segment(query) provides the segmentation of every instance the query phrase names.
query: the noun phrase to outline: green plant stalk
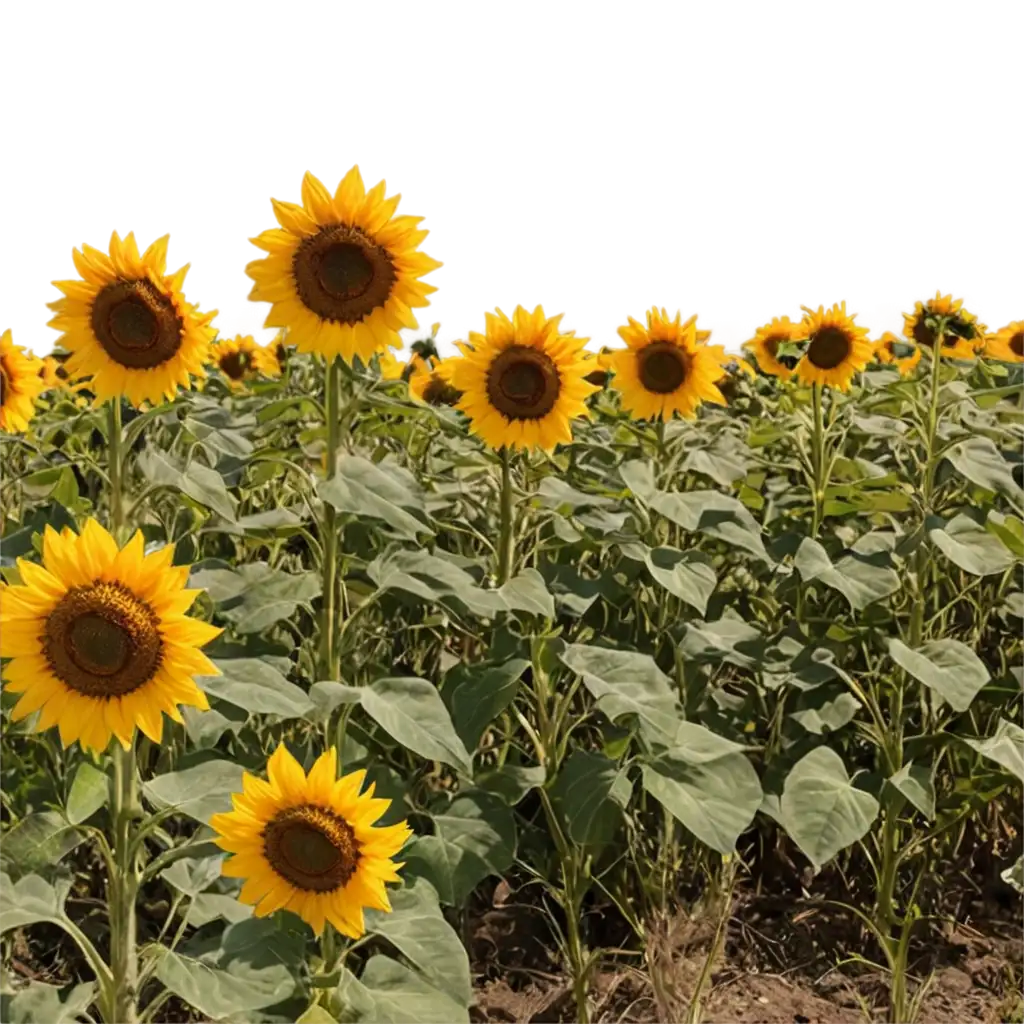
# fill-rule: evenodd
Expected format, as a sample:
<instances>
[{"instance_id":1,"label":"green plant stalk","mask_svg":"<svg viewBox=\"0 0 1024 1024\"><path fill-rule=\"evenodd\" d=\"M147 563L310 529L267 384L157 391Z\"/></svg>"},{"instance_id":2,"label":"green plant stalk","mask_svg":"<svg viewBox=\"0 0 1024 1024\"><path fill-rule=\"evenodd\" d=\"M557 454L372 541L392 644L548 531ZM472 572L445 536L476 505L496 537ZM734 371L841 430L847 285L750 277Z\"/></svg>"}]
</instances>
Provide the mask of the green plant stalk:
<instances>
[{"instance_id":1,"label":"green plant stalk","mask_svg":"<svg viewBox=\"0 0 1024 1024\"><path fill-rule=\"evenodd\" d=\"M737 874L738 861L735 855L728 855L723 857L722 871L725 878L725 888L720 911L717 917L715 933L690 1002L685 1024L699 1024L702 1018L703 1008L703 994L712 973L714 963L718 956L724 943L726 925L731 913L732 898Z\"/></svg>"},{"instance_id":2,"label":"green plant stalk","mask_svg":"<svg viewBox=\"0 0 1024 1024\"><path fill-rule=\"evenodd\" d=\"M497 583L500 586L507 582L512 573L514 556L513 501L511 462L513 457L511 449L506 445L501 448L500 535L498 549Z\"/></svg>"},{"instance_id":3,"label":"green plant stalk","mask_svg":"<svg viewBox=\"0 0 1024 1024\"><path fill-rule=\"evenodd\" d=\"M118 543L122 543L125 524L123 486L123 471L124 467L122 415L120 398L110 400L107 404L108 422L108 468L110 503L110 525L112 534Z\"/></svg>"},{"instance_id":4,"label":"green plant stalk","mask_svg":"<svg viewBox=\"0 0 1024 1024\"><path fill-rule=\"evenodd\" d=\"M826 474L825 440L822 385L815 382L812 386L813 417L812 450L812 464L814 472L813 516L811 536L816 540L824 517L825 489L827 485Z\"/></svg>"},{"instance_id":5,"label":"green plant stalk","mask_svg":"<svg viewBox=\"0 0 1024 1024\"><path fill-rule=\"evenodd\" d=\"M337 596L338 526L336 509L328 502L323 501L322 567L322 587L323 603L320 636L319 667L322 680L337 680L340 668L337 652ZM329 481L336 476L341 429L339 412L340 400L340 359L336 358L325 366L325 413L327 438L326 463L326 476Z\"/></svg>"}]
</instances>

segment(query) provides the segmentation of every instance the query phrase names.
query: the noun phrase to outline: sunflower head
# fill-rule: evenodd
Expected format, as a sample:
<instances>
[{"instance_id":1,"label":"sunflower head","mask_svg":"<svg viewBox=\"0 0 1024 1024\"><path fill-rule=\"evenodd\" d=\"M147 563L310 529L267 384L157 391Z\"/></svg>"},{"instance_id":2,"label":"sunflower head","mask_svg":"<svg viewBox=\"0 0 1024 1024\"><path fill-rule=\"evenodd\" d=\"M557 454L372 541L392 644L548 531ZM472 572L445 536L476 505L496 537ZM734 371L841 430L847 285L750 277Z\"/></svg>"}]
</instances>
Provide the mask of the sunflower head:
<instances>
[{"instance_id":1,"label":"sunflower head","mask_svg":"<svg viewBox=\"0 0 1024 1024\"><path fill-rule=\"evenodd\" d=\"M539 305L532 313L518 305L511 319L500 310L485 315L485 334L470 333L469 342L456 344L463 356L455 361L450 383L463 394L458 406L470 419L470 427L489 447L553 450L557 444L571 442L571 419L587 414L585 399L597 389L585 379L593 366L583 347L587 339L576 338L573 332L560 332L561 315L547 318Z\"/></svg>"},{"instance_id":2,"label":"sunflower head","mask_svg":"<svg viewBox=\"0 0 1024 1024\"><path fill-rule=\"evenodd\" d=\"M245 773L241 793L233 794L233 811L212 816L209 824L218 834L216 843L233 855L222 865L224 875L245 879L240 896L260 917L287 908L307 922L319 936L328 921L344 935L358 940L365 932L363 909L368 906L386 912L391 910L385 883L400 880L394 858L412 833L404 822L384 827L374 825L391 804L388 800L373 797L373 784L362 793L366 771L357 771L337 779L337 750L333 747L319 757L307 775L282 743L268 761L266 782Z\"/></svg>"},{"instance_id":3,"label":"sunflower head","mask_svg":"<svg viewBox=\"0 0 1024 1024\"><path fill-rule=\"evenodd\" d=\"M942 338L940 355L960 360L971 360L976 354L976 346L984 339L985 327L977 321L977 317L963 308L962 300L953 300L951 295L942 296L937 290L935 297L924 302L916 301L914 313L904 315L904 336L920 348L933 354L940 334Z\"/></svg>"},{"instance_id":4,"label":"sunflower head","mask_svg":"<svg viewBox=\"0 0 1024 1024\"><path fill-rule=\"evenodd\" d=\"M920 347L906 339L901 339L891 332L884 332L874 347L874 356L881 363L895 366L903 377L909 375L921 360L921 351Z\"/></svg>"},{"instance_id":5,"label":"sunflower head","mask_svg":"<svg viewBox=\"0 0 1024 1024\"><path fill-rule=\"evenodd\" d=\"M1017 363L1024 362L1024 320L1012 322L994 333L986 336L985 341L985 352L988 357L994 360L1010 363Z\"/></svg>"},{"instance_id":6,"label":"sunflower head","mask_svg":"<svg viewBox=\"0 0 1024 1024\"><path fill-rule=\"evenodd\" d=\"M35 412L35 400L44 389L45 385L41 372L40 362L13 343L12 331L6 330L0 337L0 432L13 433L25 431Z\"/></svg>"},{"instance_id":7,"label":"sunflower head","mask_svg":"<svg viewBox=\"0 0 1024 1024\"><path fill-rule=\"evenodd\" d=\"M39 375L43 383L43 392L64 387L68 379L67 373L61 361L50 355L43 358L39 370Z\"/></svg>"},{"instance_id":8,"label":"sunflower head","mask_svg":"<svg viewBox=\"0 0 1024 1024\"><path fill-rule=\"evenodd\" d=\"M788 317L773 318L771 322L758 328L753 338L744 343L742 347L753 355L759 367L763 373L785 380L789 379L798 359L794 357L780 354L780 346L792 343L801 336L801 324L792 322Z\"/></svg>"},{"instance_id":9,"label":"sunflower head","mask_svg":"<svg viewBox=\"0 0 1024 1024\"><path fill-rule=\"evenodd\" d=\"M136 406L172 398L179 386L190 388L190 375L203 377L210 344L215 333L209 324L216 312L202 314L184 299L182 288L187 266L170 275L166 274L167 235L157 240L141 256L132 233L122 240L115 231L110 242L109 255L87 245L73 252L73 260L82 280L53 282L65 295L49 305L56 315L49 324L63 333L59 343L70 352L66 370L73 377L90 377L89 388L98 403L123 396Z\"/></svg>"},{"instance_id":10,"label":"sunflower head","mask_svg":"<svg viewBox=\"0 0 1024 1024\"><path fill-rule=\"evenodd\" d=\"M298 351L318 353L329 359L339 356L350 362L356 357L367 364L375 352L399 344L397 331L418 326L411 309L428 305L427 295L437 290L419 279L442 264L417 250L428 233L419 229L421 218L394 215L400 197L385 198L384 181L366 192L357 166L344 177L333 195L308 171L302 183L302 205L271 200L280 227L266 231L251 241L269 255L248 265L247 273L255 282L249 298L273 303L265 325L286 328Z\"/></svg>"},{"instance_id":11,"label":"sunflower head","mask_svg":"<svg viewBox=\"0 0 1024 1024\"><path fill-rule=\"evenodd\" d=\"M212 359L231 388L236 389L244 387L246 383L260 377L271 377L279 375L280 369L278 362L272 351L258 345L251 336L238 335L234 339L219 341L212 348Z\"/></svg>"},{"instance_id":12,"label":"sunflower head","mask_svg":"<svg viewBox=\"0 0 1024 1024\"><path fill-rule=\"evenodd\" d=\"M410 395L417 401L436 407L445 406L454 407L461 400L462 394L450 381L455 366L449 366L449 361L438 359L435 363L417 359L414 369L408 378L408 387Z\"/></svg>"},{"instance_id":13,"label":"sunflower head","mask_svg":"<svg viewBox=\"0 0 1024 1024\"><path fill-rule=\"evenodd\" d=\"M59 534L48 526L43 538L43 565L17 560L22 585L6 587L0 593L0 655L11 660L3 670L6 688L22 695L11 714L15 721L39 711L38 731L57 725L64 747L78 739L82 746L100 753L113 735L127 748L137 725L154 743L161 741L163 713L181 723L178 704L208 709L207 699L192 677L220 674L199 648L222 631L184 614L199 591L185 589L190 567L172 567L172 544L146 556L141 531L121 550L103 527L90 518L79 536L66 528Z\"/></svg>"},{"instance_id":14,"label":"sunflower head","mask_svg":"<svg viewBox=\"0 0 1024 1024\"><path fill-rule=\"evenodd\" d=\"M610 353L605 357L614 375L613 385L621 394L622 407L635 419L667 419L677 414L691 418L703 402L725 404L725 400L715 383L726 375L721 363L721 347L704 345L699 336L710 337L710 332L696 331L696 316L682 323L679 312L671 319L664 309L651 308L646 315L646 328L631 317L618 332L628 347Z\"/></svg>"},{"instance_id":15,"label":"sunflower head","mask_svg":"<svg viewBox=\"0 0 1024 1024\"><path fill-rule=\"evenodd\" d=\"M823 306L816 311L804 307L805 315L800 326L800 334L806 341L806 349L796 367L795 374L804 384L817 384L847 391L856 373L865 368L874 354L874 348L867 338L867 329L854 324L855 314L847 315L845 302L833 305L827 312Z\"/></svg>"}]
</instances>

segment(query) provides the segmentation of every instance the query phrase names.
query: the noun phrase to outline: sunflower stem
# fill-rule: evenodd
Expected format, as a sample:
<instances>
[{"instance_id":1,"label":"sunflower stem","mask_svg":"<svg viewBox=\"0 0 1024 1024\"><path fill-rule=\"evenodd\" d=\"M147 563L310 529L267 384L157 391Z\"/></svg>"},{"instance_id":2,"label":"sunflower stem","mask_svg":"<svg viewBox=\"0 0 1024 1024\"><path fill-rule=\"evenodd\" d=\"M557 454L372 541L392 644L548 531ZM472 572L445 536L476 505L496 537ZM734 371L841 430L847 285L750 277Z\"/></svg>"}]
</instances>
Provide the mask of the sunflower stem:
<instances>
[{"instance_id":1,"label":"sunflower stem","mask_svg":"<svg viewBox=\"0 0 1024 1024\"><path fill-rule=\"evenodd\" d=\"M815 382L812 387L813 416L812 455L814 475L813 513L811 537L817 539L824 515L825 486L825 463L824 426L822 385Z\"/></svg>"},{"instance_id":2,"label":"sunflower stem","mask_svg":"<svg viewBox=\"0 0 1024 1024\"><path fill-rule=\"evenodd\" d=\"M514 553L513 508L512 475L511 471L512 451L506 444L501 450L500 537L498 551L497 583L501 586L507 582L512 573Z\"/></svg>"},{"instance_id":3,"label":"sunflower stem","mask_svg":"<svg viewBox=\"0 0 1024 1024\"><path fill-rule=\"evenodd\" d=\"M136 945L136 899L139 881L136 855L132 848L132 822L138 810L134 745L126 749L116 742L113 750L110 795L114 834L113 857L115 872L108 880L108 897L110 920L110 965L113 982L112 1005L107 1008L106 1024L133 1024L137 1019L137 995L138 961Z\"/></svg>"},{"instance_id":4,"label":"sunflower stem","mask_svg":"<svg viewBox=\"0 0 1024 1024\"><path fill-rule=\"evenodd\" d=\"M123 434L121 404L120 397L108 401L108 472L110 487L110 509L111 533L119 544L123 541L123 535L125 525L123 491L123 455L122 448Z\"/></svg>"},{"instance_id":5,"label":"sunflower stem","mask_svg":"<svg viewBox=\"0 0 1024 1024\"><path fill-rule=\"evenodd\" d=\"M337 571L338 527L336 510L329 502L323 501L322 584L323 604L320 641L320 679L337 681L340 668L337 655ZM337 475L341 428L339 412L340 400L340 358L336 358L327 364L325 372L325 412L327 437L326 474L328 481Z\"/></svg>"}]
</instances>

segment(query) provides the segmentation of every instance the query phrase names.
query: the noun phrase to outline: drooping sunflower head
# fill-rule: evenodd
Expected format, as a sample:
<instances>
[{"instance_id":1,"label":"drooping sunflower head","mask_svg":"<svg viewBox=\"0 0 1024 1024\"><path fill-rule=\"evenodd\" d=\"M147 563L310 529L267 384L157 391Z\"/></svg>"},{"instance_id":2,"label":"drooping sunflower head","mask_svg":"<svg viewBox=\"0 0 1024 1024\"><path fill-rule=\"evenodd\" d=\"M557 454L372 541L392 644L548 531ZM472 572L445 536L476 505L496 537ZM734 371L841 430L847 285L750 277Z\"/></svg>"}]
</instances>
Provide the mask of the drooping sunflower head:
<instances>
[{"instance_id":1,"label":"drooping sunflower head","mask_svg":"<svg viewBox=\"0 0 1024 1024\"><path fill-rule=\"evenodd\" d=\"M1003 362L1014 363L1024 362L1024 320L1012 322L994 333L986 336L985 354L991 359Z\"/></svg>"},{"instance_id":2,"label":"drooping sunflower head","mask_svg":"<svg viewBox=\"0 0 1024 1024\"><path fill-rule=\"evenodd\" d=\"M414 368L408 379L409 394L417 401L436 407L444 406L455 407L461 399L463 394L451 383L451 377L455 369L453 360L439 360L429 363L414 356L417 360Z\"/></svg>"},{"instance_id":3,"label":"drooping sunflower head","mask_svg":"<svg viewBox=\"0 0 1024 1024\"><path fill-rule=\"evenodd\" d=\"M891 332L884 332L874 347L874 356L881 363L895 366L903 377L910 374L920 361L921 357L921 351L920 347L906 339L901 339Z\"/></svg>"},{"instance_id":4,"label":"drooping sunflower head","mask_svg":"<svg viewBox=\"0 0 1024 1024\"><path fill-rule=\"evenodd\" d=\"M0 430L6 433L24 432L35 412L35 400L44 389L44 382L40 373L41 367L39 361L27 354L13 342L12 332L6 329L0 337Z\"/></svg>"},{"instance_id":5,"label":"drooping sunflower head","mask_svg":"<svg viewBox=\"0 0 1024 1024\"><path fill-rule=\"evenodd\" d=\"M971 360L976 354L976 346L985 335L985 326L977 322L977 317L963 308L962 300L953 300L951 295L942 296L937 290L935 297L924 302L916 301L913 314L904 314L904 336L923 350L934 353L939 331L942 335L941 356L961 360Z\"/></svg>"},{"instance_id":6,"label":"drooping sunflower head","mask_svg":"<svg viewBox=\"0 0 1024 1024\"><path fill-rule=\"evenodd\" d=\"M212 359L231 388L236 389L244 387L246 383L259 377L271 377L279 375L280 369L276 358L271 350L259 346L251 336L238 335L234 339L218 341L212 348Z\"/></svg>"},{"instance_id":7,"label":"drooping sunflower head","mask_svg":"<svg viewBox=\"0 0 1024 1024\"><path fill-rule=\"evenodd\" d=\"M417 250L429 232L418 229L422 218L394 215L400 197L385 198L384 181L366 192L357 166L350 169L333 195L308 171L302 183L302 205L271 200L280 227L266 231L251 241L269 255L248 265L246 272L255 282L249 298L273 303L265 325L286 328L298 351L368 363L373 354L389 346L399 347L398 330L418 327L412 309L428 305L427 296L437 289L419 279L442 264Z\"/></svg>"},{"instance_id":8,"label":"drooping sunflower head","mask_svg":"<svg viewBox=\"0 0 1024 1024\"><path fill-rule=\"evenodd\" d=\"M42 358L39 375L43 383L43 392L65 387L68 379L67 373L60 361L51 354Z\"/></svg>"},{"instance_id":9,"label":"drooping sunflower head","mask_svg":"<svg viewBox=\"0 0 1024 1024\"><path fill-rule=\"evenodd\" d=\"M253 905L259 918L285 908L300 916L319 935L328 921L344 935L357 939L365 933L364 906L387 912L391 909L385 883L401 880L394 858L412 833L404 822L384 827L374 825L390 806L390 801L373 797L373 784L362 793L366 771L356 771L337 780L337 756L334 746L319 757L307 775L282 743L267 762L267 782L245 773L242 793L233 795L233 811L212 816L210 826L219 833L216 843L232 854L221 868L226 876L245 879L240 896L242 902Z\"/></svg>"},{"instance_id":10,"label":"drooping sunflower head","mask_svg":"<svg viewBox=\"0 0 1024 1024\"><path fill-rule=\"evenodd\" d=\"M744 343L742 347L753 355L759 367L763 373L785 380L789 379L798 361L796 357L779 353L780 346L793 342L801 336L801 327L799 323L794 323L787 317L773 318L771 322L760 327L753 338Z\"/></svg>"},{"instance_id":11,"label":"drooping sunflower head","mask_svg":"<svg viewBox=\"0 0 1024 1024\"><path fill-rule=\"evenodd\" d=\"M43 565L17 560L22 585L5 587L0 595L0 653L11 660L4 669L5 687L22 695L11 714L15 722L38 710L37 731L57 726L65 748L77 739L82 746L100 753L113 735L127 748L137 725L154 742L161 741L163 713L181 723L178 704L208 709L208 701L192 677L220 674L199 648L222 631L185 614L199 592L185 589L190 567L172 567L173 544L146 555L141 531L121 550L102 525L90 518L79 536L66 528L59 534L48 526L43 537Z\"/></svg>"},{"instance_id":12,"label":"drooping sunflower head","mask_svg":"<svg viewBox=\"0 0 1024 1024\"><path fill-rule=\"evenodd\" d=\"M856 373L864 369L874 354L874 349L867 337L867 328L855 325L855 314L847 315L845 302L833 305L827 312L823 306L816 311L804 307L805 315L800 326L800 336L806 340L806 348L795 370L796 377L806 384L817 384L847 391Z\"/></svg>"},{"instance_id":13,"label":"drooping sunflower head","mask_svg":"<svg viewBox=\"0 0 1024 1024\"><path fill-rule=\"evenodd\" d=\"M141 256L132 233L122 241L115 231L110 242L109 255L87 245L73 252L73 260L82 280L54 281L65 296L49 304L56 314L49 324L63 333L59 343L70 352L66 368L72 377L90 377L89 389L98 403L125 395L136 408L146 401L155 403L173 397L179 387L190 388L190 376L203 377L214 330L209 325L216 311L203 314L183 298L182 289L187 266L170 275L165 274L168 236L158 239Z\"/></svg>"},{"instance_id":14,"label":"drooping sunflower head","mask_svg":"<svg viewBox=\"0 0 1024 1024\"><path fill-rule=\"evenodd\" d=\"M677 414L689 419L703 402L725 404L725 400L715 382L726 376L719 357L720 346L707 346L697 336L710 337L710 332L696 331L696 316L682 323L680 313L671 319L664 309L651 308L646 315L647 327L632 318L618 332L628 347L611 352L606 357L614 376L612 386L620 392L622 406L635 420L668 419Z\"/></svg>"},{"instance_id":15,"label":"drooping sunflower head","mask_svg":"<svg viewBox=\"0 0 1024 1024\"><path fill-rule=\"evenodd\" d=\"M518 305L511 319L500 310L485 315L485 334L470 332L469 342L456 344L463 356L454 361L449 383L464 395L458 406L470 419L470 428L491 448L553 449L557 444L571 442L571 419L587 415L585 399L597 389L585 379L593 366L584 348L587 339L560 330L561 315L547 318L539 305L531 312Z\"/></svg>"}]
</instances>

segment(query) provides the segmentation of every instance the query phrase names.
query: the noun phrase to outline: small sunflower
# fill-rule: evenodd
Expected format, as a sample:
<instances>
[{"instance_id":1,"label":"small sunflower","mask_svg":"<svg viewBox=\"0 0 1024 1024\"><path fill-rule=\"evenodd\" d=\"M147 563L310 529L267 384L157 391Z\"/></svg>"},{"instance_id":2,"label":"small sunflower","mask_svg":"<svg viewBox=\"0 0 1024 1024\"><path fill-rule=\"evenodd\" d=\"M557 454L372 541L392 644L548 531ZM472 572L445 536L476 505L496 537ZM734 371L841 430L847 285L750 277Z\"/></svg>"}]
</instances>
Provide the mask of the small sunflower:
<instances>
[{"instance_id":1,"label":"small sunflower","mask_svg":"<svg viewBox=\"0 0 1024 1024\"><path fill-rule=\"evenodd\" d=\"M277 359L270 349L259 346L251 336L238 335L232 340L217 341L212 348L212 359L232 389L244 388L245 383L259 377L273 377L279 375L280 369Z\"/></svg>"},{"instance_id":2,"label":"small sunflower","mask_svg":"<svg viewBox=\"0 0 1024 1024\"><path fill-rule=\"evenodd\" d=\"M87 245L73 252L73 261L83 279L53 282L65 295L48 306L57 313L49 325L63 332L59 343L71 353L66 366L71 377L90 377L89 389L98 403L124 395L135 407L173 398L178 387L190 388L190 374L202 378L211 342L216 332L210 325L216 311L203 314L185 300L181 290L188 267L166 276L167 235L157 240L141 256L132 232L122 241L116 232L111 237L109 256Z\"/></svg>"},{"instance_id":3,"label":"small sunflower","mask_svg":"<svg viewBox=\"0 0 1024 1024\"><path fill-rule=\"evenodd\" d=\"M622 406L635 420L668 419L677 414L690 419L703 402L726 404L715 382L726 376L719 357L720 346L707 346L699 341L698 334L708 337L711 333L696 331L694 316L683 324L679 313L671 320L664 309L653 308L646 313L647 328L632 318L618 332L628 347L610 353L606 358L614 375L613 386L620 392Z\"/></svg>"},{"instance_id":4,"label":"small sunflower","mask_svg":"<svg viewBox=\"0 0 1024 1024\"><path fill-rule=\"evenodd\" d=\"M735 376L741 374L756 380L756 372L749 362L734 353L727 352L722 345L706 346L725 370L730 374Z\"/></svg>"},{"instance_id":5,"label":"small sunflower","mask_svg":"<svg viewBox=\"0 0 1024 1024\"><path fill-rule=\"evenodd\" d=\"M417 401L433 406L456 406L462 397L462 393L450 383L454 367L449 365L450 361L440 360L428 362L414 356L415 366L408 379L409 394Z\"/></svg>"},{"instance_id":6,"label":"small sunflower","mask_svg":"<svg viewBox=\"0 0 1024 1024\"><path fill-rule=\"evenodd\" d=\"M97 521L89 519L80 536L66 528L59 534L49 525L44 533L42 566L19 558L17 563L22 585L5 587L0 596L1 654L11 659L3 673L7 689L23 694L11 713L15 722L38 710L37 732L56 725L65 748L77 739L83 747L101 753L114 735L125 748L130 746L136 725L156 744L162 736L162 713L181 723L178 704L208 709L207 697L194 683L193 676L220 674L199 648L220 634L221 630L185 614L199 591L184 589L191 568L172 566L173 544L146 555L141 531L119 550L113 538Z\"/></svg>"},{"instance_id":7,"label":"small sunflower","mask_svg":"<svg viewBox=\"0 0 1024 1024\"><path fill-rule=\"evenodd\" d=\"M937 291L935 297L924 302L916 301L914 313L904 315L904 337L930 352L934 349L936 339L935 318L945 318L946 325L942 340L941 355L958 360L970 360L976 356L976 345L985 335L985 326L977 322L977 317L963 308L961 300L953 300L951 295L943 296Z\"/></svg>"},{"instance_id":8,"label":"small sunflower","mask_svg":"<svg viewBox=\"0 0 1024 1024\"><path fill-rule=\"evenodd\" d=\"M856 373L865 368L875 352L867 337L867 328L857 326L854 322L855 314L847 315L845 302L833 305L827 312L821 305L816 312L804 306L805 314L800 326L800 334L807 342L807 347L794 372L798 379L805 384L817 384L847 391Z\"/></svg>"},{"instance_id":9,"label":"small sunflower","mask_svg":"<svg viewBox=\"0 0 1024 1024\"><path fill-rule=\"evenodd\" d=\"M333 195L308 171L302 183L303 206L271 200L281 227L266 231L251 241L270 255L249 264L246 272L255 282L249 298L273 303L265 325L289 328L289 339L300 352L314 352L329 358L340 356L350 363L357 356L365 363L382 348L399 346L398 330L418 327L412 308L428 306L427 296L437 289L418 279L442 264L417 250L429 232L418 229L422 218L394 215L400 197L385 198L384 181L366 192L357 166L350 169Z\"/></svg>"},{"instance_id":10,"label":"small sunflower","mask_svg":"<svg viewBox=\"0 0 1024 1024\"><path fill-rule=\"evenodd\" d=\"M40 374L40 362L13 343L12 332L8 329L0 337L0 432L13 433L25 431L35 412L35 400L44 388L44 382Z\"/></svg>"},{"instance_id":11,"label":"small sunflower","mask_svg":"<svg viewBox=\"0 0 1024 1024\"><path fill-rule=\"evenodd\" d=\"M385 349L377 354L380 375L381 379L387 381L399 380L402 376L403 372L405 368L405 364L400 362L389 349Z\"/></svg>"},{"instance_id":12,"label":"small sunflower","mask_svg":"<svg viewBox=\"0 0 1024 1024\"><path fill-rule=\"evenodd\" d=\"M463 357L456 359L449 383L464 394L458 406L470 419L470 427L489 447L553 450L557 444L571 442L571 419L587 415L585 399L597 389L584 378L594 367L584 348L587 339L576 338L574 332L560 333L561 314L548 319L539 305L532 313L519 305L510 320L501 310L485 315L485 334L470 332L468 343L456 343Z\"/></svg>"},{"instance_id":13,"label":"small sunflower","mask_svg":"<svg viewBox=\"0 0 1024 1024\"><path fill-rule=\"evenodd\" d=\"M791 376L795 362L791 357L780 357L778 352L780 345L791 342L799 338L801 329L800 324L792 322L788 317L775 317L770 323L758 328L753 338L744 343L742 347L753 355L759 367L763 373L786 380Z\"/></svg>"},{"instance_id":14,"label":"small sunflower","mask_svg":"<svg viewBox=\"0 0 1024 1024\"><path fill-rule=\"evenodd\" d=\"M42 359L39 371L39 376L43 383L43 391L48 391L64 387L68 376L61 363L54 356L47 356Z\"/></svg>"},{"instance_id":15,"label":"small sunflower","mask_svg":"<svg viewBox=\"0 0 1024 1024\"><path fill-rule=\"evenodd\" d=\"M902 376L908 376L918 364L921 358L921 350L919 346L897 336L891 332L884 332L880 339L875 344L874 355L879 362L895 366Z\"/></svg>"},{"instance_id":16,"label":"small sunflower","mask_svg":"<svg viewBox=\"0 0 1024 1024\"><path fill-rule=\"evenodd\" d=\"M986 336L985 354L990 358L1001 362L1014 363L1024 362L1024 320L1012 322L993 334Z\"/></svg>"},{"instance_id":17,"label":"small sunflower","mask_svg":"<svg viewBox=\"0 0 1024 1024\"><path fill-rule=\"evenodd\" d=\"M245 879L240 896L242 902L255 906L255 916L262 917L281 909L292 910L320 934L328 921L342 934L358 940L365 932L363 907L391 911L385 883L401 880L394 857L412 834L405 822L383 827L374 824L389 807L391 801L373 797L374 785L361 794L366 772L360 769L337 780L337 755L334 746L317 759L308 775L282 743L267 763L268 782L244 773L241 793L232 795L233 811L214 815L209 824L219 835L215 842L232 854L221 868L225 876Z\"/></svg>"}]
</instances>

